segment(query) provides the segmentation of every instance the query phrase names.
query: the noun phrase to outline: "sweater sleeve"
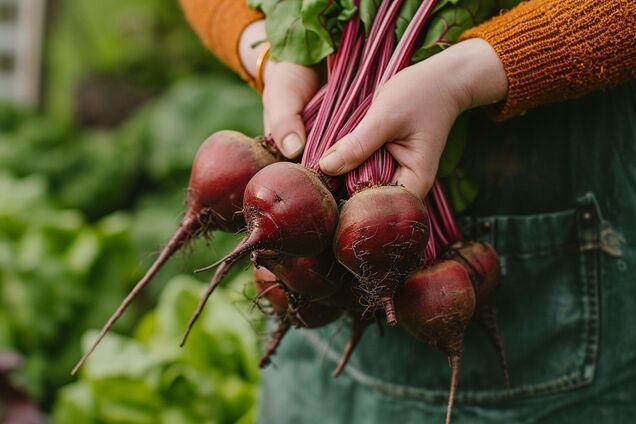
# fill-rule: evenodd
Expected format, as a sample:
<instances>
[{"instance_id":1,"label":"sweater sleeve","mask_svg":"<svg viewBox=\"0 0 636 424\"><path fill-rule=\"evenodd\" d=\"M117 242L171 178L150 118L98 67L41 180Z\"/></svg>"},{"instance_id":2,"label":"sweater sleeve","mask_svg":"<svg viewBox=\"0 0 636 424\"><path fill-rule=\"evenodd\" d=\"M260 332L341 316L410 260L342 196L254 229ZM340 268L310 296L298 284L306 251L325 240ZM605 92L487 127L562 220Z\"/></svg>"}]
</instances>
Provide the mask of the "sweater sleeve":
<instances>
[{"instance_id":1,"label":"sweater sleeve","mask_svg":"<svg viewBox=\"0 0 636 424\"><path fill-rule=\"evenodd\" d=\"M510 11L494 18L466 32L461 39L478 37L484 39L494 48L503 64L508 81L508 95L496 111L495 120L502 120L519 114L525 110L539 105L576 98L593 91L614 86L636 77L636 0L530 0L519 5Z\"/></svg>"},{"instance_id":2,"label":"sweater sleeve","mask_svg":"<svg viewBox=\"0 0 636 424\"><path fill-rule=\"evenodd\" d=\"M224 63L240 75L244 79L251 82L252 78L242 65L239 54L238 49L241 34L246 27L253 22L264 18L262 14L248 7L246 0L179 0L186 18L206 47L210 50Z\"/></svg>"}]
</instances>

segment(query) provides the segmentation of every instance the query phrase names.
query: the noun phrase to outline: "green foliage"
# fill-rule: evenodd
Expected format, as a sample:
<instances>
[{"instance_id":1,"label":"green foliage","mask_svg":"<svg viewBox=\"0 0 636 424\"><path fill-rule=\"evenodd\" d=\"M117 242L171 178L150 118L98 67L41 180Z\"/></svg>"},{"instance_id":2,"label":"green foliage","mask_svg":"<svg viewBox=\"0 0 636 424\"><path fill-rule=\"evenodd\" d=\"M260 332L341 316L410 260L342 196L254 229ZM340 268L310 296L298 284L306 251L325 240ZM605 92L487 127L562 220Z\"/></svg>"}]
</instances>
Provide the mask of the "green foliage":
<instances>
[{"instance_id":1,"label":"green foliage","mask_svg":"<svg viewBox=\"0 0 636 424\"><path fill-rule=\"evenodd\" d=\"M179 349L178 341L205 286L192 278L183 276L174 278L162 293L157 308L144 316L133 337L109 334L83 368L79 381L64 388L61 392L52 415L56 423L96 422L123 423L222 423L253 422L258 380L256 334L249 321L254 318L245 315L248 302L239 291L218 290L210 300L185 347ZM238 288L248 283L248 278L242 276L231 285ZM90 331L83 339L86 348L96 334Z\"/></svg>"},{"instance_id":2,"label":"green foliage","mask_svg":"<svg viewBox=\"0 0 636 424\"><path fill-rule=\"evenodd\" d=\"M226 79L231 75L203 47L190 27L186 23L177 0L63 0L55 3L52 25L47 38L47 112L58 119L70 121L76 108L74 95L81 84L91 77L107 77L128 83L133 89L151 94L161 92L178 79L197 73L202 74L223 72Z\"/></svg>"},{"instance_id":3,"label":"green foliage","mask_svg":"<svg viewBox=\"0 0 636 424\"><path fill-rule=\"evenodd\" d=\"M274 58L281 61L290 61L307 65L318 63L334 50L343 28L344 22L351 18L356 8L351 0L251 0L248 4L263 11L267 15L266 26L267 35L271 45L271 51Z\"/></svg>"},{"instance_id":4,"label":"green foliage","mask_svg":"<svg viewBox=\"0 0 636 424\"><path fill-rule=\"evenodd\" d=\"M261 124L259 99L241 84L224 79L195 77L181 82L147 107L121 129L108 132L80 132L51 118L0 106L0 166L5 171L0 176L0 348L14 348L27 358L25 376L31 392L38 397L45 409L58 387L70 381L69 371L79 356L79 337L87 329L100 327L154 258L154 254L176 228L184 205L184 192L193 156L201 141L211 132L228 127L255 134ZM214 234L212 247L203 240L190 246L191 254L177 255L121 320L117 328L125 333L144 309L153 304L169 276L205 265L218 258L236 243L235 235Z\"/></svg>"},{"instance_id":5,"label":"green foliage","mask_svg":"<svg viewBox=\"0 0 636 424\"><path fill-rule=\"evenodd\" d=\"M96 355L117 357L120 369L91 370L56 396L61 387L71 382L70 370L80 355L80 339L87 330L100 328L132 286L139 279L178 224L183 208L191 161L201 142L214 131L229 128L256 136L262 127L261 108L258 96L218 64L200 44L174 0L63 0L52 7L53 22L46 41L46 104L43 113L22 110L0 103L0 350L16 350L27 360L19 376L42 409L49 412L56 397L55 420L61 423L132 422L249 422L254 402L254 331L248 327L242 340L234 334L240 323L225 331L210 324L195 334L211 346L188 351L202 342L192 339L187 349L175 350L178 340L169 338L151 317L167 314L149 313L170 277L211 263L236 244L235 234L212 234L212 241L196 241L170 262L117 323L115 330L126 336L137 326L135 339L120 335L122 343L101 345ZM139 92L150 94L154 98L118 127L110 130L80 130L73 122L74 114L83 107L75 94L85 81L97 78L120 81ZM182 316L202 287L187 278L190 295L179 294ZM156 351L173 350L174 365L168 365L168 355L159 364L152 352L148 361L136 354ZM147 363L156 367L147 375L125 373L120 368L133 364L148 372ZM226 349L233 352L227 366L215 362ZM174 321L169 337L174 337L178 323ZM231 275L245 280L240 269ZM233 302L233 293L220 296ZM226 315L237 317L235 308ZM118 108L106 102L106 109Z\"/></svg>"},{"instance_id":6,"label":"green foliage","mask_svg":"<svg viewBox=\"0 0 636 424\"><path fill-rule=\"evenodd\" d=\"M46 178L53 203L62 208L78 209L93 220L120 209L131 209L141 192L155 192L159 189L179 190L186 187L192 159L202 141L210 134L221 129L230 128L256 136L262 125L262 115L259 97L241 82L216 77L190 77L176 84L155 102L149 104L121 128L114 131L81 132L54 118L15 110L6 106L0 108L0 168L18 177L41 175Z\"/></svg>"},{"instance_id":7,"label":"green foliage","mask_svg":"<svg viewBox=\"0 0 636 424\"><path fill-rule=\"evenodd\" d=\"M44 397L50 388L68 380L68 370L79 351L76 340L85 329L95 325L103 319L105 305L113 306L123 293L133 267L134 248L128 236L129 219L121 215L112 215L94 224L87 224L81 214L76 211L54 208L46 193L46 180L35 175L24 179L17 179L7 174L0 174L0 291L0 348L12 347L25 354L29 386L34 394ZM47 368L50 363L56 363L55 367ZM94 305L91 299L101 299Z\"/></svg>"},{"instance_id":8,"label":"green foliage","mask_svg":"<svg viewBox=\"0 0 636 424\"><path fill-rule=\"evenodd\" d=\"M497 0L446 0L438 3L434 12L429 21L428 28L420 47L413 56L413 62L419 62L448 47L458 41L463 32L471 28L506 9L518 4L521 0L509 0L504 4Z\"/></svg>"},{"instance_id":9,"label":"green foliage","mask_svg":"<svg viewBox=\"0 0 636 424\"><path fill-rule=\"evenodd\" d=\"M314 64L319 62L334 50L340 37L344 22L355 14L355 7L350 0L344 1L312 0L250 0L250 6L260 8L266 15L266 26L274 57L278 59L304 64ZM464 31L504 10L517 5L522 0L439 0L436 5L430 18L420 45L413 58L415 62L423 60L456 42ZM405 0L400 10L395 30L398 38L402 36L413 16L420 5L422 0ZM381 0L361 0L360 5L360 16L366 31L368 32Z\"/></svg>"}]
</instances>

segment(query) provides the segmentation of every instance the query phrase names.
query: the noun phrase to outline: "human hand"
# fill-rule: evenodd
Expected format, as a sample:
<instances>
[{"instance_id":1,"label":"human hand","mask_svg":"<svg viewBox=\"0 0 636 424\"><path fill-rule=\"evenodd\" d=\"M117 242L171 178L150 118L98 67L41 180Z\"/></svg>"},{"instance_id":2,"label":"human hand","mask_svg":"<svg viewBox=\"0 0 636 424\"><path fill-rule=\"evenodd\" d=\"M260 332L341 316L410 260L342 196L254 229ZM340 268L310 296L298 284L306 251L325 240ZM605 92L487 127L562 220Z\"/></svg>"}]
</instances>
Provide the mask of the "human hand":
<instances>
[{"instance_id":1,"label":"human hand","mask_svg":"<svg viewBox=\"0 0 636 424\"><path fill-rule=\"evenodd\" d=\"M469 108L497 102L503 99L507 91L507 81L503 67L496 53L488 43L481 39L471 39L461 42L426 60L402 70L387 82L379 91L366 115L357 127L328 150L320 161L321 170L329 175L343 175L361 164L374 152L384 145L399 164L393 182L402 185L420 198L424 198L434 182L439 162L451 127L460 113Z\"/></svg>"},{"instance_id":2,"label":"human hand","mask_svg":"<svg viewBox=\"0 0 636 424\"><path fill-rule=\"evenodd\" d=\"M263 73L264 89L263 93L264 119L264 134L271 135L282 154L289 159L294 159L302 153L306 140L306 134L304 124L302 120L302 112L319 87L319 79L317 71L310 67L287 62L277 62L270 59L265 63ZM264 21L257 21L246 28L241 37L239 48L241 59L245 67L251 75L255 76L257 59L265 46L252 47L253 43L266 38Z\"/></svg>"}]
</instances>

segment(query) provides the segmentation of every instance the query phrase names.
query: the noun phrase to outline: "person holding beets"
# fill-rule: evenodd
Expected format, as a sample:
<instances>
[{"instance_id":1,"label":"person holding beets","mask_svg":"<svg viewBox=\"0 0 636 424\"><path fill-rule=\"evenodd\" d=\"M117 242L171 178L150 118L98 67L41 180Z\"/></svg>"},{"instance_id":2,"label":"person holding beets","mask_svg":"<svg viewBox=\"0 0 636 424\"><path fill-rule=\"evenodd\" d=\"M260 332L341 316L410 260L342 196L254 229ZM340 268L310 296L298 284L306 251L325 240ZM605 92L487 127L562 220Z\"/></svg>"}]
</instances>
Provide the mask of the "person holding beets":
<instances>
[{"instance_id":1,"label":"person holding beets","mask_svg":"<svg viewBox=\"0 0 636 424\"><path fill-rule=\"evenodd\" d=\"M451 126L465 110L482 107L486 113L471 113L467 147L461 162L479 188L478 196L458 218L465 236L491 241L501 257L502 285L498 298L499 318L510 364L511 388L505 389L495 355L483 334L469 330L453 418L456 423L636 423L636 302L636 33L636 0L530 0L464 33L457 44L398 73L382 87L362 122L324 154L319 165L327 175L341 175L355 168L383 145L400 164L394 180L423 199L433 183ZM418 343L397 327L382 336L368 330L340 379L329 377L346 335L331 338L338 324L322 330L296 331L286 337L276 355L276 366L264 370L259 423L441 423L445 414L449 371L443 354ZM263 15L247 6L245 0L180 0L187 18L206 46L251 85L262 89L265 133L271 135L282 153L291 160L302 153L306 135L300 113L319 88L319 73L311 67L271 59L262 63L264 45L256 42L267 38Z\"/></svg>"}]
</instances>

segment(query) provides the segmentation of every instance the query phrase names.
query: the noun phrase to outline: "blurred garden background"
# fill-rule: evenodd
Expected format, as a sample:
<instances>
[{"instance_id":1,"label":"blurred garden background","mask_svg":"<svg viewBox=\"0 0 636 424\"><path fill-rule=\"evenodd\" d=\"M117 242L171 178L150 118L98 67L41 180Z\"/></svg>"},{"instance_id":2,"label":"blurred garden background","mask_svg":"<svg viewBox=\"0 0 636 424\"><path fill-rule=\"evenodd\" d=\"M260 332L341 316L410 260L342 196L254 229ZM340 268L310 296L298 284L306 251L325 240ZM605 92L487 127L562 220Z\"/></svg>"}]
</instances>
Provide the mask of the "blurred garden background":
<instances>
[{"instance_id":1,"label":"blurred garden background","mask_svg":"<svg viewBox=\"0 0 636 424\"><path fill-rule=\"evenodd\" d=\"M256 136L261 128L260 98L204 50L186 23L176 0L0 0L0 423L252 423L258 394L257 345L262 326L250 313L249 288L250 275L244 266L211 302L185 348L178 348L180 336L210 274L194 275L191 270L211 263L236 242L236 235L216 234L176 256L128 311L75 379L69 372L85 347L154 258L157 251L174 231L180 219L191 161L200 143L215 130L232 129Z\"/></svg>"}]
</instances>

